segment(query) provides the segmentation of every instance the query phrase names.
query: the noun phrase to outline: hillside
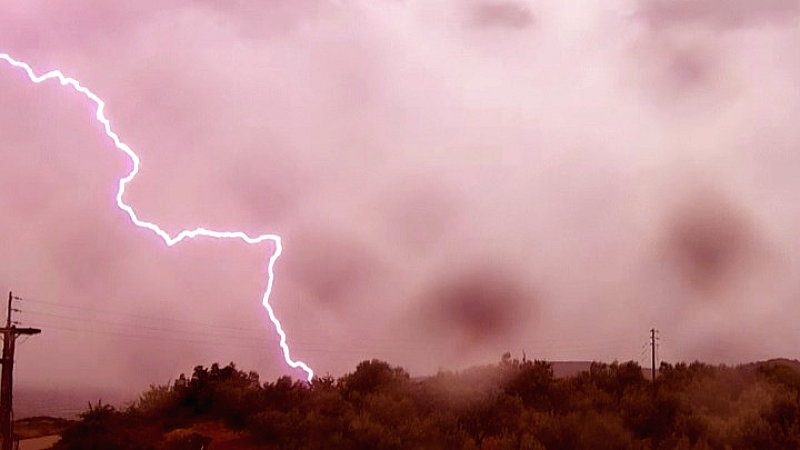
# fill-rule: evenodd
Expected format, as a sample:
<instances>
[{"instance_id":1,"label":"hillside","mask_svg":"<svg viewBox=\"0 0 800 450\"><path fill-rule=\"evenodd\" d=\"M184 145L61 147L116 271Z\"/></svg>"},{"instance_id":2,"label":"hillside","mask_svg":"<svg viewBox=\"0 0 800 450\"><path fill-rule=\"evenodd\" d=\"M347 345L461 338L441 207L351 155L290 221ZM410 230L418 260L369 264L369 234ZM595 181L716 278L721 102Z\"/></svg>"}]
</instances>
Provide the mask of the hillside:
<instances>
[{"instance_id":1,"label":"hillside","mask_svg":"<svg viewBox=\"0 0 800 450\"><path fill-rule=\"evenodd\" d=\"M284 377L263 384L256 373L240 371L232 364L226 366L196 367L191 375L181 375L172 385L154 387L143 393L133 406L122 411L99 402L81 415L81 420L64 431L54 450L97 448L170 450L303 449L521 449L704 449L745 448L800 449L800 371L796 360L775 360L732 367L695 363L662 364L655 384L647 380L640 366L633 362L605 364L596 362L571 364L513 360L506 356L497 363L455 372L445 372L423 379L412 379L406 371L379 360L363 361L354 371L338 379L323 377L309 383ZM562 375L578 370L574 376L556 376L556 367Z\"/></svg>"}]
</instances>

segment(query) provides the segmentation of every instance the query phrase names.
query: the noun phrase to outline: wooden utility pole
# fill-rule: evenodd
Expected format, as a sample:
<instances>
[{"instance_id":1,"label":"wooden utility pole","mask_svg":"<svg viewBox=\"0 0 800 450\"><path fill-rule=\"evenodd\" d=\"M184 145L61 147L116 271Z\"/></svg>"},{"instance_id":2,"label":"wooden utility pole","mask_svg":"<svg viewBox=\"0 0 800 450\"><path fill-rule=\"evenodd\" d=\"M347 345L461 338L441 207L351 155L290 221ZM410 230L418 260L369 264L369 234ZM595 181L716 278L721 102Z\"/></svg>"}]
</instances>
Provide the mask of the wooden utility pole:
<instances>
[{"instance_id":1,"label":"wooden utility pole","mask_svg":"<svg viewBox=\"0 0 800 450\"><path fill-rule=\"evenodd\" d=\"M15 344L16 338L21 335L32 335L40 333L41 329L27 328L17 328L12 323L11 317L12 309L12 301L17 298L9 291L7 321L5 328L0 328L3 336L2 369L2 375L0 379L0 434L2 437L2 450L12 450L13 446L12 413L12 381Z\"/></svg>"},{"instance_id":2,"label":"wooden utility pole","mask_svg":"<svg viewBox=\"0 0 800 450\"><path fill-rule=\"evenodd\" d=\"M656 352L655 354L656 346L656 337L655 335L656 331L654 328L650 330L651 332L651 355L652 359L651 363L652 381L655 382L656 374Z\"/></svg>"}]
</instances>

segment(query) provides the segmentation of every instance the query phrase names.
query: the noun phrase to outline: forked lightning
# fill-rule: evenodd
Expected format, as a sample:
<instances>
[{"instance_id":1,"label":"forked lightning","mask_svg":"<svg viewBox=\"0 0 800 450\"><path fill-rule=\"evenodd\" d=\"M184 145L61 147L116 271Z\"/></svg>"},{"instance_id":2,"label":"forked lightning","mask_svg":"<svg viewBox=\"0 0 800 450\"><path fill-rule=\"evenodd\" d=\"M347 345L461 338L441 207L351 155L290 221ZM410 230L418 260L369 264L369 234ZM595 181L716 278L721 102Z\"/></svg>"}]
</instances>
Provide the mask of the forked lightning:
<instances>
[{"instance_id":1,"label":"forked lightning","mask_svg":"<svg viewBox=\"0 0 800 450\"><path fill-rule=\"evenodd\" d=\"M116 148L126 154L131 161L131 170L126 176L120 179L116 199L117 206L126 213L134 225L151 231L165 242L170 247L187 238L206 237L221 239L239 239L249 244L256 244L267 241L272 242L275 248L268 261L268 279L266 289L262 298L262 304L266 309L280 339L279 344L286 362L290 367L304 370L310 382L313 378L314 372L307 364L299 360L295 361L291 357L286 335L269 301L274 281L274 266L282 251L281 237L271 234L265 234L252 237L241 231L218 231L201 228L190 230L184 230L172 236L155 223L140 219L132 207L125 203L123 199L127 184L139 173L140 159L128 145L121 141L117 133L113 131L110 122L104 114L105 104L97 95L72 78L67 77L59 70L50 71L38 76L29 64L18 60L5 53L0 53L0 59L14 67L22 70L33 83L41 83L48 80L57 80L61 85L70 87L96 104L96 120L103 125L106 134L111 140Z\"/></svg>"}]
</instances>

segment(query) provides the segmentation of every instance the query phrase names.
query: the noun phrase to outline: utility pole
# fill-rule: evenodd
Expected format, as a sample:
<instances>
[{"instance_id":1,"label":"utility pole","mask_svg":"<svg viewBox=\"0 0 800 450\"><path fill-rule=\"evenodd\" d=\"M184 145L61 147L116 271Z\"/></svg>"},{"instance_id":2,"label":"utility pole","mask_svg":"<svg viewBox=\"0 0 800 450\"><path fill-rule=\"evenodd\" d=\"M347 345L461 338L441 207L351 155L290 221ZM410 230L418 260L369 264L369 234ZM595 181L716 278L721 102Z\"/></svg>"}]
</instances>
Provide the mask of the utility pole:
<instances>
[{"instance_id":1,"label":"utility pole","mask_svg":"<svg viewBox=\"0 0 800 450\"><path fill-rule=\"evenodd\" d=\"M652 381L655 382L656 374L656 352L655 354L656 346L656 331L654 328L650 330L651 334L651 363Z\"/></svg>"},{"instance_id":2,"label":"utility pole","mask_svg":"<svg viewBox=\"0 0 800 450\"><path fill-rule=\"evenodd\" d=\"M19 298L13 296L12 292L9 292L8 301L8 305L7 322L5 327L0 329L3 336L2 371L0 382L0 434L2 437L2 450L12 450L13 446L12 413L12 381L15 346L16 338L21 335L32 335L40 333L41 329L27 328L16 328L11 319L12 310L12 301Z\"/></svg>"}]
</instances>

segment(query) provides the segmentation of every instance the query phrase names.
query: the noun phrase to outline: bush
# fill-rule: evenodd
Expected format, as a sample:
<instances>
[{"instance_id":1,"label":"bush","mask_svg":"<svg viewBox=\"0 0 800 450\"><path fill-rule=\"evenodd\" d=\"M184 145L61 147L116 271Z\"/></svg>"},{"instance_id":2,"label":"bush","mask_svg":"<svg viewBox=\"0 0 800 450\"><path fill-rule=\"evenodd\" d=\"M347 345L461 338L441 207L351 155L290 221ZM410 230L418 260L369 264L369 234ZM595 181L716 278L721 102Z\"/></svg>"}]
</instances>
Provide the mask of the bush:
<instances>
[{"instance_id":1,"label":"bush","mask_svg":"<svg viewBox=\"0 0 800 450\"><path fill-rule=\"evenodd\" d=\"M423 380L412 380L404 370L379 360L363 361L354 372L336 380L328 376L308 383L285 377L261 385L256 374L238 371L233 364L226 366L196 367L191 377L182 376L170 386L151 386L132 407L122 412L101 403L91 406L74 425L65 431L55 449L150 450L199 449L209 443L192 426L199 421L223 422L240 433L242 445L269 449L314 450L333 448L344 450L413 448L418 449L502 450L615 449L699 450L739 448L800 449L800 375L792 365L780 364L742 368L714 367L699 363L663 365L661 377L655 384L646 381L637 363L592 364L590 370L573 378L555 379L548 362L512 360L509 353L497 364L478 367L459 372L445 372Z\"/></svg>"}]
</instances>

